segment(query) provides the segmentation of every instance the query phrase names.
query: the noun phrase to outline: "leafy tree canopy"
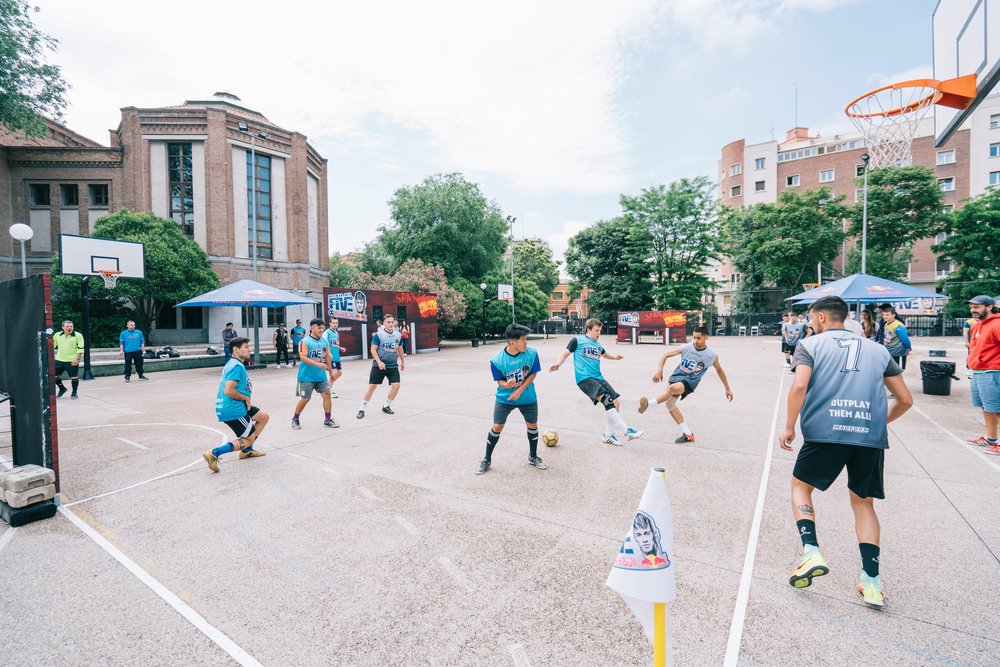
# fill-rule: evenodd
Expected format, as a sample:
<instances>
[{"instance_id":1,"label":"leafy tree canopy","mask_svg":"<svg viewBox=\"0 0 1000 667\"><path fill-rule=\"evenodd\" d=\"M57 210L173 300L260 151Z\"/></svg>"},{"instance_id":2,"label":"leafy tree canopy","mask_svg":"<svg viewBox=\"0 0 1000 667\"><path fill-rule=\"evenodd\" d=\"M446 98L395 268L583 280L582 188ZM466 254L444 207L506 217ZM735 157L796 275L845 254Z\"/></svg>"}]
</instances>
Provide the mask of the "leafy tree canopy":
<instances>
[{"instance_id":1,"label":"leafy tree canopy","mask_svg":"<svg viewBox=\"0 0 1000 667\"><path fill-rule=\"evenodd\" d=\"M514 245L514 252L515 272L516 276L529 280L535 284L543 294L551 294L559 282L559 262L554 260L552 250L545 241L538 239L526 239L518 242Z\"/></svg>"},{"instance_id":2,"label":"leafy tree canopy","mask_svg":"<svg viewBox=\"0 0 1000 667\"><path fill-rule=\"evenodd\" d=\"M67 87L59 67L45 62L45 51L55 51L57 41L41 32L32 22L30 14L39 11L25 0L0 0L0 125L30 137L44 137L48 131L42 115L60 119L67 104L65 98Z\"/></svg>"},{"instance_id":3,"label":"leafy tree canopy","mask_svg":"<svg viewBox=\"0 0 1000 667\"><path fill-rule=\"evenodd\" d=\"M501 257L507 246L507 223L497 205L483 196L476 184L466 181L460 173L427 177L420 185L399 188L389 202L393 222L383 232L380 240L386 252L398 262L412 257L442 267L449 278L463 277L474 283L499 265Z\"/></svg>"},{"instance_id":4,"label":"leafy tree canopy","mask_svg":"<svg viewBox=\"0 0 1000 667\"><path fill-rule=\"evenodd\" d=\"M443 326L452 325L462 321L466 315L466 305L464 295L449 284L441 267L426 263L418 259L410 259L405 262L392 274L374 275L363 271L358 273L356 277L355 286L361 289L422 292L435 293L438 298L438 317Z\"/></svg>"},{"instance_id":5,"label":"leafy tree canopy","mask_svg":"<svg viewBox=\"0 0 1000 667\"><path fill-rule=\"evenodd\" d=\"M355 287L358 272L361 270L357 264L350 262L346 262L338 255L330 257L329 263L330 287Z\"/></svg>"},{"instance_id":6,"label":"leafy tree canopy","mask_svg":"<svg viewBox=\"0 0 1000 667\"><path fill-rule=\"evenodd\" d=\"M942 283L945 292L950 298L947 308L949 313L957 315L968 314L967 299L980 294L995 296L1000 295L1000 264L997 260L996 248L1000 234L1000 188L990 188L985 193L970 201L950 215L942 217L938 231L948 235L941 243L933 246L932 250L941 254L941 258L953 261L956 269Z\"/></svg>"}]
</instances>

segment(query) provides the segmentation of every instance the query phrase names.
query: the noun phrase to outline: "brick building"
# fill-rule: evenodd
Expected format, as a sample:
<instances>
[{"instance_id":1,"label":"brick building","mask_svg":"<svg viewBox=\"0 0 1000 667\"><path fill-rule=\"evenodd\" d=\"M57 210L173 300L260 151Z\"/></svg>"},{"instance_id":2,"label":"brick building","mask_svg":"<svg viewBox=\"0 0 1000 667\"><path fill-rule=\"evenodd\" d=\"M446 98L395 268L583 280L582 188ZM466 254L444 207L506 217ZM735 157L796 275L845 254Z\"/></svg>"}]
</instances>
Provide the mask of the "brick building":
<instances>
[{"instance_id":1,"label":"brick building","mask_svg":"<svg viewBox=\"0 0 1000 667\"><path fill-rule=\"evenodd\" d=\"M155 108L123 107L118 128L110 131L110 146L103 146L50 120L48 137L33 141L0 132L0 281L20 274L20 249L7 232L13 223L30 224L35 234L29 243L28 266L31 273L48 271L61 233L88 235L99 217L121 208L149 212L174 221L205 250L210 264L223 284L252 277L250 201L256 203L259 234L257 240L258 280L276 287L310 293L318 299L328 282L327 164L303 134L276 126L262 114L243 105L237 96L218 92L210 98L189 100L178 106ZM156 325L161 342L214 340L226 321L239 322L239 310L218 308L176 315L167 312ZM251 136L254 144L256 193L251 197ZM284 313L270 313L269 320L284 319ZM312 316L312 309L288 316Z\"/></svg>"},{"instance_id":2,"label":"brick building","mask_svg":"<svg viewBox=\"0 0 1000 667\"><path fill-rule=\"evenodd\" d=\"M784 141L769 141L748 145L744 139L731 142L722 148L719 164L719 196L724 205L738 207L774 201L787 189L813 189L828 186L836 195L846 195L845 203L861 202L863 193L855 178L863 174L861 156L866 150L865 140L858 132L852 131L826 138L810 134L807 128L798 127L789 130ZM1000 94L986 99L963 126L944 146L935 149L933 120L929 117L918 128L912 147L912 163L933 168L943 189L945 209L960 207L964 199L982 194L988 187L1000 184ZM939 261L930 248L937 240L929 238L915 244L906 282L933 291L938 280L946 277L953 268L947 262ZM707 271L717 283L715 306L721 314L728 314L740 276L726 260ZM846 253L854 241L849 239L833 264L836 270L846 274Z\"/></svg>"},{"instance_id":3,"label":"brick building","mask_svg":"<svg viewBox=\"0 0 1000 667\"><path fill-rule=\"evenodd\" d=\"M582 288L582 293L575 299L569 300L570 285L566 282L560 282L554 289L549 299L549 314L551 318L576 319L585 319L589 316L586 301L589 291L587 287Z\"/></svg>"}]
</instances>

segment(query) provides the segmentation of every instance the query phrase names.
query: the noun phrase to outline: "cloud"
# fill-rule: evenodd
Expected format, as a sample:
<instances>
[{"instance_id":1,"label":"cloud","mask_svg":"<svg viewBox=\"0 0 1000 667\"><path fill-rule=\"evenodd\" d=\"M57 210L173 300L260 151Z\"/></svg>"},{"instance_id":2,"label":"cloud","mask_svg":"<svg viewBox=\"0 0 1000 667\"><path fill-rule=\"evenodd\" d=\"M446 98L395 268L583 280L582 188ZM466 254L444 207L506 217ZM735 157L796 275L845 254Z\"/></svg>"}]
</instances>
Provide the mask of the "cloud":
<instances>
[{"instance_id":1,"label":"cloud","mask_svg":"<svg viewBox=\"0 0 1000 667\"><path fill-rule=\"evenodd\" d=\"M552 249L554 258L561 262L560 269L563 274L565 274L565 253L568 247L568 243L569 239L581 231L595 223L591 222L586 222L575 220L571 220L565 222L559 232L549 234L545 239Z\"/></svg>"},{"instance_id":2,"label":"cloud","mask_svg":"<svg viewBox=\"0 0 1000 667\"><path fill-rule=\"evenodd\" d=\"M927 63L898 72L889 74L885 74L878 72L873 72L866 77L866 83L875 88L899 82L907 81L915 79L928 79L933 77L933 67Z\"/></svg>"}]
</instances>

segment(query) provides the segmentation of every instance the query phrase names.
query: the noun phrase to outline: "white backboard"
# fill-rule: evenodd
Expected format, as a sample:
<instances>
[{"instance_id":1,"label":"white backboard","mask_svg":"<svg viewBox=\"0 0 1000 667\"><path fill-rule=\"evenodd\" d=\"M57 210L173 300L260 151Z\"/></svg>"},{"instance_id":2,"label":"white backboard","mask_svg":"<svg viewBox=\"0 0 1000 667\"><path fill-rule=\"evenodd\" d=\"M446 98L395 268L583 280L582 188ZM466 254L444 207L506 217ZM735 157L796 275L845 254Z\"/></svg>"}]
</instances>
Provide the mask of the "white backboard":
<instances>
[{"instance_id":1,"label":"white backboard","mask_svg":"<svg viewBox=\"0 0 1000 667\"><path fill-rule=\"evenodd\" d=\"M66 234L61 234L59 238L60 273L67 275L97 275L100 270L122 271L120 278L145 278L144 245L140 243L119 241Z\"/></svg>"},{"instance_id":2,"label":"white backboard","mask_svg":"<svg viewBox=\"0 0 1000 667\"><path fill-rule=\"evenodd\" d=\"M514 301L514 296L513 285L498 284L498 290L497 299L507 301Z\"/></svg>"},{"instance_id":3,"label":"white backboard","mask_svg":"<svg viewBox=\"0 0 1000 667\"><path fill-rule=\"evenodd\" d=\"M935 104L935 145L941 147L1000 81L1000 0L939 0L932 17L932 29L934 78L941 81L970 74L977 74L977 97L967 109L961 110Z\"/></svg>"}]
</instances>

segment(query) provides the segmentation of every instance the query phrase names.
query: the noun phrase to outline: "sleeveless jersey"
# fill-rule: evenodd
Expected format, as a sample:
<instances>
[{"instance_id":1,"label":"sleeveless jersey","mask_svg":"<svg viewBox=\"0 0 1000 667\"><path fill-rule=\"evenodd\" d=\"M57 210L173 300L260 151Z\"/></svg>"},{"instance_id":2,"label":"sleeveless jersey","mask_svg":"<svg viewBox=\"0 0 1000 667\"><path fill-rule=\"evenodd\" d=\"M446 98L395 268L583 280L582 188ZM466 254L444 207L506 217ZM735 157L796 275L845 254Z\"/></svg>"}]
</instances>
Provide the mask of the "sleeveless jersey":
<instances>
[{"instance_id":1,"label":"sleeveless jersey","mask_svg":"<svg viewBox=\"0 0 1000 667\"><path fill-rule=\"evenodd\" d=\"M377 346L378 356L387 368L394 368L398 366L399 357L396 350L401 344L401 336L398 329L394 329L391 333L380 327L372 338L372 344Z\"/></svg>"},{"instance_id":2,"label":"sleeveless jersey","mask_svg":"<svg viewBox=\"0 0 1000 667\"><path fill-rule=\"evenodd\" d=\"M307 348L307 352L306 357L314 361L325 364L329 350L328 344L323 338L317 339L310 335L304 338L302 342ZM327 380L327 375L326 370L306 363L300 363L298 369L297 380L301 382L323 382Z\"/></svg>"},{"instance_id":3,"label":"sleeveless jersey","mask_svg":"<svg viewBox=\"0 0 1000 667\"><path fill-rule=\"evenodd\" d=\"M718 356L716 352L707 348L699 350L691 343L681 346L681 361L668 379L669 383L679 382L683 380L689 383L693 388L697 386L707 371L715 362Z\"/></svg>"},{"instance_id":4,"label":"sleeveless jersey","mask_svg":"<svg viewBox=\"0 0 1000 667\"><path fill-rule=\"evenodd\" d=\"M326 341L328 345L332 361L336 362L341 360L340 351L340 336L339 331L328 329L323 334L322 340Z\"/></svg>"}]
</instances>

